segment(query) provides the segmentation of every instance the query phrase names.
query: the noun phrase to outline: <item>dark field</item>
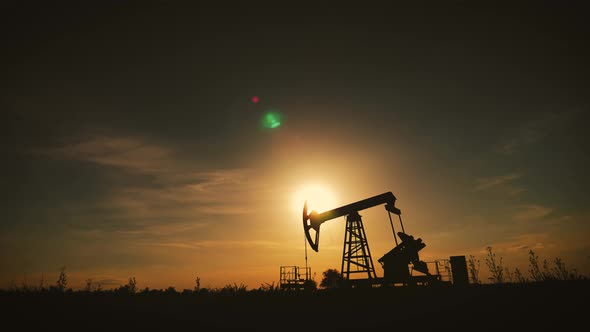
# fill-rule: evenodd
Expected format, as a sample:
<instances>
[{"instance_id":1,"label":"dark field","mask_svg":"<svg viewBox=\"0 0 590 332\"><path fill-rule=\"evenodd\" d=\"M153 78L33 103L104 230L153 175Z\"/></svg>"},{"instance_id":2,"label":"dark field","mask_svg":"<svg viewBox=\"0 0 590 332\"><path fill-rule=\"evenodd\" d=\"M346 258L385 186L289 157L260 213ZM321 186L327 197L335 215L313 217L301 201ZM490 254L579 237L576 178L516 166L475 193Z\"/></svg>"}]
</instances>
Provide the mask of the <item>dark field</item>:
<instances>
[{"instance_id":1,"label":"dark field","mask_svg":"<svg viewBox=\"0 0 590 332\"><path fill-rule=\"evenodd\" d=\"M456 331L511 331L517 329L528 331L564 331L570 328L587 329L589 317L590 281L578 281L472 286L466 288L438 287L353 289L307 292L286 292L253 290L225 294L201 292L178 293L161 291L126 294L111 292L21 293L1 292L3 326L14 326L6 331L61 331L66 330L141 331L150 330L173 331L201 331L224 330L258 331L341 331L354 328L360 331L431 330Z\"/></svg>"}]
</instances>

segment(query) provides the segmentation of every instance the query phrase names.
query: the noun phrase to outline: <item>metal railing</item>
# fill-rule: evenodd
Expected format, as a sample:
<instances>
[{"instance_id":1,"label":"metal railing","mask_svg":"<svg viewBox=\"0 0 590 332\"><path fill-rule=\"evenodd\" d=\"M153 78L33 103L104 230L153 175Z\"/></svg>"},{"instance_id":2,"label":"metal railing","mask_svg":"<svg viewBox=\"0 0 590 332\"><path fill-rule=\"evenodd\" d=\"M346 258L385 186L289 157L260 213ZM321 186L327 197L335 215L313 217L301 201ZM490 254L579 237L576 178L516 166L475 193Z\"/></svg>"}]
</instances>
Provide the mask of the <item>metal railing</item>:
<instances>
[{"instance_id":1,"label":"metal railing","mask_svg":"<svg viewBox=\"0 0 590 332\"><path fill-rule=\"evenodd\" d=\"M311 279L311 267L287 266L280 266L280 288L304 289L305 282Z\"/></svg>"}]
</instances>

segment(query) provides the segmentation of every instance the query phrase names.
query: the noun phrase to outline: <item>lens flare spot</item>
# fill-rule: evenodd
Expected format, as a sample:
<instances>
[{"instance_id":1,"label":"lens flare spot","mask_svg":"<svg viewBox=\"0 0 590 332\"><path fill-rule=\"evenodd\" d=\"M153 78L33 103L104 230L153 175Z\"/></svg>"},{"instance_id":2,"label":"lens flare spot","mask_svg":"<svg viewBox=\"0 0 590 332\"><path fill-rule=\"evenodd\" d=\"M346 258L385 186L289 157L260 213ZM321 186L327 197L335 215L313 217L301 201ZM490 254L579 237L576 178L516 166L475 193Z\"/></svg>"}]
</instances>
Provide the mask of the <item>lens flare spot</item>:
<instances>
[{"instance_id":1,"label":"lens flare spot","mask_svg":"<svg viewBox=\"0 0 590 332\"><path fill-rule=\"evenodd\" d=\"M272 129L276 128L280 126L282 121L282 116L277 112L268 112L263 116L262 121L262 125L264 128L268 128Z\"/></svg>"}]
</instances>

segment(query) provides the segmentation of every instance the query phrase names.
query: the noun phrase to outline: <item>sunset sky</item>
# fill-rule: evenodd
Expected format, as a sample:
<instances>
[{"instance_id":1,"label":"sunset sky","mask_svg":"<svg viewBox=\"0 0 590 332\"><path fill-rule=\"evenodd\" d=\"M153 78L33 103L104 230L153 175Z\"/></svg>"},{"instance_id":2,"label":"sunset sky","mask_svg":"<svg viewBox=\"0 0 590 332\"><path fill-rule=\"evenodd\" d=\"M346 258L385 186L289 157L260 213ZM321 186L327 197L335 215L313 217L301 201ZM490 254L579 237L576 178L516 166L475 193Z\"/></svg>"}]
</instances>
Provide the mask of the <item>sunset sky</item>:
<instances>
[{"instance_id":1,"label":"sunset sky","mask_svg":"<svg viewBox=\"0 0 590 332\"><path fill-rule=\"evenodd\" d=\"M485 248L490 245L507 266L526 272L530 248L542 259L562 258L568 267L590 274L590 202L589 64L587 12L573 6L490 7L366 5L343 7L275 1L263 5L247 1L216 7L178 7L104 1L63 6L2 3L2 138L0 241L0 288L38 282L41 276L51 285L64 265L73 288L80 288L89 277L107 288L123 284L134 276L140 288L193 288L198 275L202 287L217 287L240 282L254 289L265 283L278 283L280 265L305 265L301 212L305 198L317 209L329 209L389 191L396 196L407 233L422 238L427 247L420 252L422 260L444 259L454 255L474 255L481 260L482 279L486 279ZM308 250L308 262L318 281L326 268L340 269L345 222L342 217L323 224L319 252ZM384 207L361 211L377 275L384 274L376 260L395 246ZM263 125L269 111L280 117L280 124Z\"/></svg>"}]
</instances>

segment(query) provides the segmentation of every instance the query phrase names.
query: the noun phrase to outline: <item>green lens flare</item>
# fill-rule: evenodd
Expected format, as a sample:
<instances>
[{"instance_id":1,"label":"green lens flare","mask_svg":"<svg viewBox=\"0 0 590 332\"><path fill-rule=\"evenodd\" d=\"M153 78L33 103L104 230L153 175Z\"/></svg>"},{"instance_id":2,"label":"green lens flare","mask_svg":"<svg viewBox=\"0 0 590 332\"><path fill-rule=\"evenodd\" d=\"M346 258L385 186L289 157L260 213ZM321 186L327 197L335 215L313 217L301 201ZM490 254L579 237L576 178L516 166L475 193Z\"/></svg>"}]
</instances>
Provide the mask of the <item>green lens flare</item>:
<instances>
[{"instance_id":1,"label":"green lens flare","mask_svg":"<svg viewBox=\"0 0 590 332\"><path fill-rule=\"evenodd\" d=\"M279 127L281 124L281 117L280 113L272 111L270 111L265 114L262 119L262 125L264 128L268 128L273 129Z\"/></svg>"}]
</instances>

